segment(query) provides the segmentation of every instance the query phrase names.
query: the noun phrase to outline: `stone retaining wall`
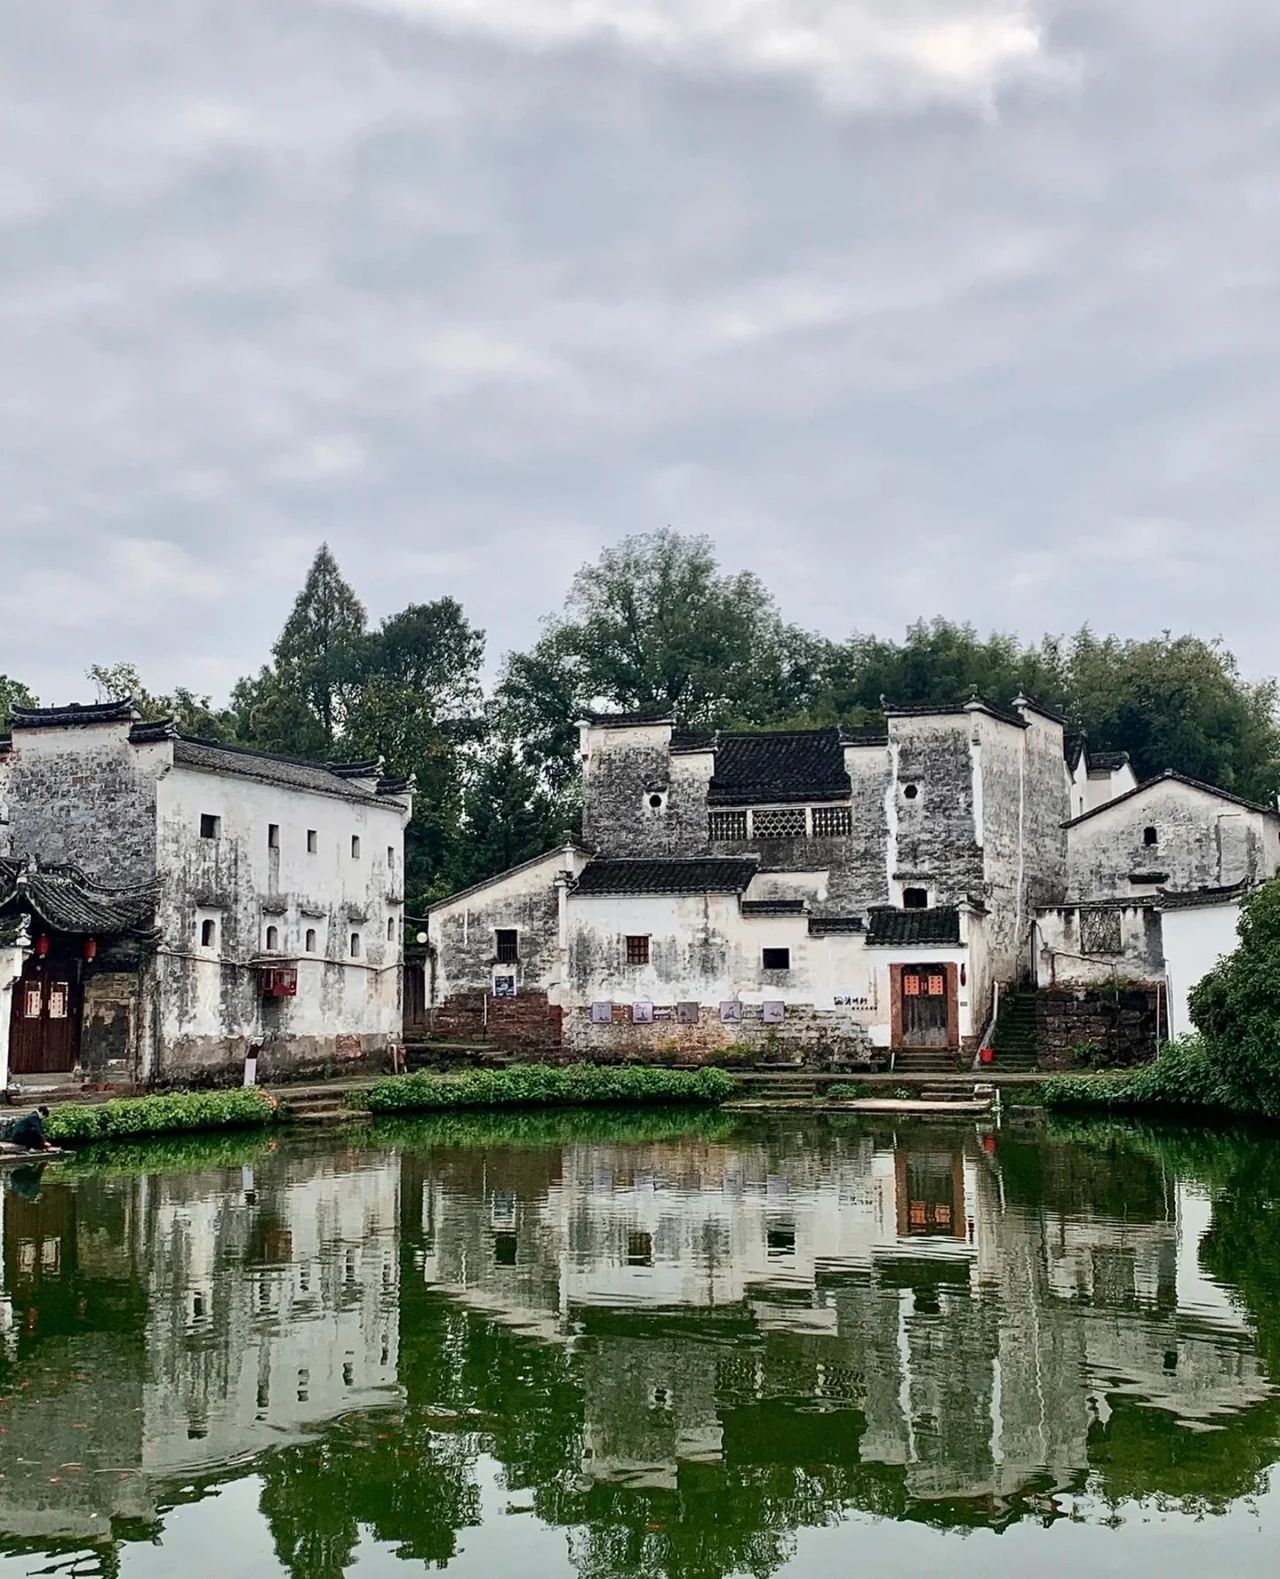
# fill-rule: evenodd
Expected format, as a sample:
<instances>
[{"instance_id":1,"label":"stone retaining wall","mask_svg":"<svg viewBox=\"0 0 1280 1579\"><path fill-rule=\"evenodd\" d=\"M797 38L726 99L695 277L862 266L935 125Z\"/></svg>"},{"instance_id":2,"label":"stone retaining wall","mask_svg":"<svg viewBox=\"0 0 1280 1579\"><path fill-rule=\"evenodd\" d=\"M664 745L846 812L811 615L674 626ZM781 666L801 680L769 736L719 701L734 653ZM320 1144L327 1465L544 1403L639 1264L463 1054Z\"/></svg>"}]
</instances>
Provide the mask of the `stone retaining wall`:
<instances>
[{"instance_id":1,"label":"stone retaining wall","mask_svg":"<svg viewBox=\"0 0 1280 1579\"><path fill-rule=\"evenodd\" d=\"M1038 1061L1043 1070L1072 1070L1089 1067L1126 1067L1151 1061L1156 1055L1160 1041L1167 1031L1162 995L1155 989L1041 990L1036 997L1036 1030Z\"/></svg>"}]
</instances>

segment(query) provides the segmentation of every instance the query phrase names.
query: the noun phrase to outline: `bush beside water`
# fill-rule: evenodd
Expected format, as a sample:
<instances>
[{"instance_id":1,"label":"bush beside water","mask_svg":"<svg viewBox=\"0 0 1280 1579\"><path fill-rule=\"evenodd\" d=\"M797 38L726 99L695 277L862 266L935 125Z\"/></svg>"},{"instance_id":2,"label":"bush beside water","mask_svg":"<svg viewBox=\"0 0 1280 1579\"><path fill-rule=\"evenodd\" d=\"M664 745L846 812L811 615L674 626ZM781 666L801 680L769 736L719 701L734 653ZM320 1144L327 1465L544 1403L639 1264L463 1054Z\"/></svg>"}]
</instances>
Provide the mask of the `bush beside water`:
<instances>
[{"instance_id":1,"label":"bush beside water","mask_svg":"<svg viewBox=\"0 0 1280 1579\"><path fill-rule=\"evenodd\" d=\"M1231 1088L1223 1074L1221 1064L1199 1036L1187 1036L1165 1046L1153 1063L1126 1070L1051 1076L1042 1082L1038 1094L1047 1109L1155 1110L1211 1110L1236 1113L1248 1112L1248 1107Z\"/></svg>"},{"instance_id":2,"label":"bush beside water","mask_svg":"<svg viewBox=\"0 0 1280 1579\"><path fill-rule=\"evenodd\" d=\"M187 1131L206 1131L264 1126L276 1119L276 1103L263 1089L251 1087L228 1090L178 1093L112 1100L100 1104L60 1106L52 1110L44 1128L50 1141L58 1145L82 1145L105 1140L116 1140Z\"/></svg>"},{"instance_id":3,"label":"bush beside water","mask_svg":"<svg viewBox=\"0 0 1280 1579\"><path fill-rule=\"evenodd\" d=\"M424 1072L389 1078L363 1093L353 1093L351 1101L378 1114L483 1107L690 1103L716 1104L725 1101L737 1089L732 1078L721 1070L706 1068L690 1071L644 1066L605 1067L585 1063L567 1067L527 1064L500 1070L473 1070L453 1077Z\"/></svg>"}]
</instances>

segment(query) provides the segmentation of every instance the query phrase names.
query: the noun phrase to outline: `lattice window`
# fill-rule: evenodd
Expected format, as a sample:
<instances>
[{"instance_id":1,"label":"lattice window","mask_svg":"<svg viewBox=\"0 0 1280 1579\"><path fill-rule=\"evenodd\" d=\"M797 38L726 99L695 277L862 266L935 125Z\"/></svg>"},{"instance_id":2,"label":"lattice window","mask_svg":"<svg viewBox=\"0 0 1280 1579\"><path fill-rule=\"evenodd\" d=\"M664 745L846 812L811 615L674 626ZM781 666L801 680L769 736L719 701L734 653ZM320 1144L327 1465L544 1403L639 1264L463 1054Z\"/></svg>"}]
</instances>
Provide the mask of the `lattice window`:
<instances>
[{"instance_id":1,"label":"lattice window","mask_svg":"<svg viewBox=\"0 0 1280 1579\"><path fill-rule=\"evenodd\" d=\"M747 814L745 810L729 810L725 811L714 811L709 814L709 836L711 840L734 841L745 841L747 837Z\"/></svg>"},{"instance_id":2,"label":"lattice window","mask_svg":"<svg viewBox=\"0 0 1280 1579\"><path fill-rule=\"evenodd\" d=\"M755 810L753 814L753 834L756 839L792 838L804 837L806 833L806 813L803 807Z\"/></svg>"},{"instance_id":3,"label":"lattice window","mask_svg":"<svg viewBox=\"0 0 1280 1579\"><path fill-rule=\"evenodd\" d=\"M626 952L626 964L633 966L644 966L649 964L650 958L650 939L648 935L628 935L625 940Z\"/></svg>"},{"instance_id":4,"label":"lattice window","mask_svg":"<svg viewBox=\"0 0 1280 1579\"><path fill-rule=\"evenodd\" d=\"M852 828L851 808L844 806L821 806L813 809L813 833L815 837L846 837L851 835Z\"/></svg>"},{"instance_id":5,"label":"lattice window","mask_svg":"<svg viewBox=\"0 0 1280 1579\"><path fill-rule=\"evenodd\" d=\"M1081 953L1088 955L1115 956L1121 954L1122 944L1121 915L1118 910L1092 910L1080 912Z\"/></svg>"}]
</instances>

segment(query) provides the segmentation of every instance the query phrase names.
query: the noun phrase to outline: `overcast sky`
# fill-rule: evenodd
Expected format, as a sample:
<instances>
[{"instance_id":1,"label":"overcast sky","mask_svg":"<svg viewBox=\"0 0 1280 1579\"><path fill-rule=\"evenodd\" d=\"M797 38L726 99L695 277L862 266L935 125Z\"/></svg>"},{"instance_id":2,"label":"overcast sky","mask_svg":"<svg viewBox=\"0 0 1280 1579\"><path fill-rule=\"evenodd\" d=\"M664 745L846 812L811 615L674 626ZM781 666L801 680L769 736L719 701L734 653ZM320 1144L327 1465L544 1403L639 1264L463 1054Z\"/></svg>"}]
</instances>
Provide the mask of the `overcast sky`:
<instances>
[{"instance_id":1,"label":"overcast sky","mask_svg":"<svg viewBox=\"0 0 1280 1579\"><path fill-rule=\"evenodd\" d=\"M154 689L181 683L217 694L262 663L319 541L327 538L373 616L449 592L488 633L490 663L532 639L579 564L622 535L664 525L711 534L727 567L759 570L789 618L837 636L939 614L1034 635L1080 625L1138 635L1169 627L1225 636L1252 674L1279 669L1280 498L1280 31L1270 0L60 0L0 0L0 670L27 679L46 701L90 694L82 672L91 661L136 661Z\"/></svg>"}]
</instances>

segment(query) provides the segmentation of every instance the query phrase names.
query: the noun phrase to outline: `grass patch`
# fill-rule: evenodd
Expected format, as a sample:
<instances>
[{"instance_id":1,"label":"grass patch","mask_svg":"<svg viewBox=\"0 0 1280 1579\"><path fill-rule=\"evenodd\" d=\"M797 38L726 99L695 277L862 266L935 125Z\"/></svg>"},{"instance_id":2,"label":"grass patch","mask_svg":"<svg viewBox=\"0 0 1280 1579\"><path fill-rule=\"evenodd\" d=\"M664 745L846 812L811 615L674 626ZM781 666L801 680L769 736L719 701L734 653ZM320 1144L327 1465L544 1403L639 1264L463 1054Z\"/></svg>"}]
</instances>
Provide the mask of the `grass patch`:
<instances>
[{"instance_id":1,"label":"grass patch","mask_svg":"<svg viewBox=\"0 0 1280 1579\"><path fill-rule=\"evenodd\" d=\"M349 1101L376 1114L495 1107L594 1106L614 1104L659 1105L669 1103L720 1104L735 1092L734 1080L721 1070L704 1068L693 1072L642 1066L605 1067L585 1063L566 1067L526 1064L499 1070L472 1070L453 1077L424 1072L386 1079L366 1092L353 1093Z\"/></svg>"},{"instance_id":2,"label":"grass patch","mask_svg":"<svg viewBox=\"0 0 1280 1579\"><path fill-rule=\"evenodd\" d=\"M276 1119L276 1103L266 1092L256 1087L227 1090L178 1093L112 1100L96 1105L65 1105L53 1109L45 1125L46 1135L57 1146L79 1146L102 1142L184 1132L226 1130L266 1126Z\"/></svg>"}]
</instances>

